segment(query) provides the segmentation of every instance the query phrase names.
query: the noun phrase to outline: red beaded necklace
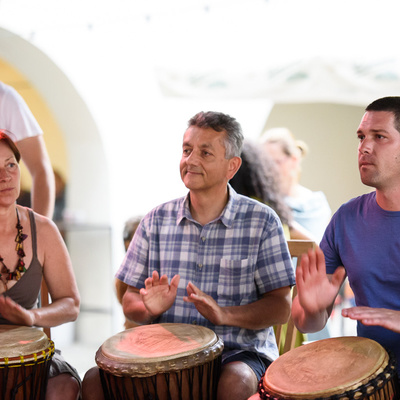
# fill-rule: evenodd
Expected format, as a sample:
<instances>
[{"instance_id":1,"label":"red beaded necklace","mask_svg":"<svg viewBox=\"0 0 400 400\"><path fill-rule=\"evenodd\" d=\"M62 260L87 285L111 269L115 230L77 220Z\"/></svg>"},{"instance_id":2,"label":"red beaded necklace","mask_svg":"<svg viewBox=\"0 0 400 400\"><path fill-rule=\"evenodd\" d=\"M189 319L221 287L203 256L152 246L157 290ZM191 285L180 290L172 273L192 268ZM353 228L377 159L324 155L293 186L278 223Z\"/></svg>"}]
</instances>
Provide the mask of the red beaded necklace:
<instances>
[{"instance_id":1,"label":"red beaded necklace","mask_svg":"<svg viewBox=\"0 0 400 400\"><path fill-rule=\"evenodd\" d=\"M26 272L25 263L23 259L25 255L23 248L23 241L27 238L27 234L23 234L23 228L20 222L18 210L16 207L17 221L17 226L16 224L17 234L15 239L16 245L16 251L19 258L16 267L12 273L10 270L4 263L3 259L0 254L0 262L2 266L1 269L0 278L4 286L5 291L8 289L7 286L8 281L13 280L18 281L21 277L22 273Z\"/></svg>"}]
</instances>

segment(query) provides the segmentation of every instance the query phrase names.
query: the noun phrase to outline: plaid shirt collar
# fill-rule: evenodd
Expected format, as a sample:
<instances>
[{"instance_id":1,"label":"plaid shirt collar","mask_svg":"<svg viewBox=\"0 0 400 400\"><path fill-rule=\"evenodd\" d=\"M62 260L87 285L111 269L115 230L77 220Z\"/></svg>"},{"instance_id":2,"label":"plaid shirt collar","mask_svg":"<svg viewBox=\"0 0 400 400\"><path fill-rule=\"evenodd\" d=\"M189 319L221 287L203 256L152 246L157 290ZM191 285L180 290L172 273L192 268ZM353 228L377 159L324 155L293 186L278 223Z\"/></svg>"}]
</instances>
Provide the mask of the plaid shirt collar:
<instances>
[{"instance_id":1,"label":"plaid shirt collar","mask_svg":"<svg viewBox=\"0 0 400 400\"><path fill-rule=\"evenodd\" d=\"M227 228L230 228L233 224L238 207L238 195L234 189L228 184L229 199L227 204L219 217L214 220L213 222L220 220ZM177 214L177 226L185 219L189 220L195 223L199 223L193 219L190 210L190 192L182 199L179 210Z\"/></svg>"}]
</instances>

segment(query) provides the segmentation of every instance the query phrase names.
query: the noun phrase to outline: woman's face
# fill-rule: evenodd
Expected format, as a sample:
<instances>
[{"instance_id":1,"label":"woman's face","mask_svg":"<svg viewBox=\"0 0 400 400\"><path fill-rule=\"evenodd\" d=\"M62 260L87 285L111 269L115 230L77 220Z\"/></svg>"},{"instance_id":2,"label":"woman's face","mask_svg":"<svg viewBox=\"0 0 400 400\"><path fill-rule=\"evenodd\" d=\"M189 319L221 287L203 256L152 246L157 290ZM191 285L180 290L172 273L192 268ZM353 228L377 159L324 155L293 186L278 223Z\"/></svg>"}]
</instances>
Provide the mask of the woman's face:
<instances>
[{"instance_id":1,"label":"woman's face","mask_svg":"<svg viewBox=\"0 0 400 400\"><path fill-rule=\"evenodd\" d=\"M263 148L266 153L276 165L278 170L280 174L280 178L282 189L286 195L287 193L288 195L289 187L296 183L297 178L299 171L299 161L295 156L291 156L284 153L282 148L279 143L265 143Z\"/></svg>"},{"instance_id":2,"label":"woman's face","mask_svg":"<svg viewBox=\"0 0 400 400\"><path fill-rule=\"evenodd\" d=\"M20 169L17 161L12 150L10 148L6 142L0 140L0 206L8 206L14 204L19 195L20 191Z\"/></svg>"}]
</instances>

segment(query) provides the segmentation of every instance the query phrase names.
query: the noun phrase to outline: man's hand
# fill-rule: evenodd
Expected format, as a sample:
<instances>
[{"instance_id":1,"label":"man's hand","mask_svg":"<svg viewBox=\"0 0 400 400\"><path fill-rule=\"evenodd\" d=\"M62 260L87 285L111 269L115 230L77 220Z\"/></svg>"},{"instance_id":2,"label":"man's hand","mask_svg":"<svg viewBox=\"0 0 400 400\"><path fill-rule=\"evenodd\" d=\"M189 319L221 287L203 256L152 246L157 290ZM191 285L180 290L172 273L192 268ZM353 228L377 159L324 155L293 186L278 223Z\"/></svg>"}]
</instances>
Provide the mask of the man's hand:
<instances>
[{"instance_id":1,"label":"man's hand","mask_svg":"<svg viewBox=\"0 0 400 400\"><path fill-rule=\"evenodd\" d=\"M223 310L212 297L206 294L196 287L193 283L189 282L186 289L187 289L188 296L184 296L183 300L187 302L193 303L200 314L205 318L215 325L224 325L224 315Z\"/></svg>"},{"instance_id":2,"label":"man's hand","mask_svg":"<svg viewBox=\"0 0 400 400\"><path fill-rule=\"evenodd\" d=\"M400 311L391 310L382 308L360 307L350 307L352 308L342 309L342 316L347 317L351 319L360 321L362 324L366 325L371 326L375 325L380 326L398 333L400 333Z\"/></svg>"},{"instance_id":3,"label":"man's hand","mask_svg":"<svg viewBox=\"0 0 400 400\"><path fill-rule=\"evenodd\" d=\"M326 273L326 268L324 255L321 249L317 247L315 250L309 249L307 254L303 254L301 260L301 265L297 267L296 274L296 282L298 293L298 300L306 314L318 314L329 308L333 303L339 291L341 285L345 277L345 271L343 267L338 267L330 280Z\"/></svg>"},{"instance_id":4,"label":"man's hand","mask_svg":"<svg viewBox=\"0 0 400 400\"><path fill-rule=\"evenodd\" d=\"M158 272L154 271L151 278L150 277L145 280L145 288L140 289L140 296L150 316L156 318L170 308L174 302L176 297L180 276L176 275L172 278L170 284L168 282L168 277L164 274L160 279Z\"/></svg>"}]
</instances>

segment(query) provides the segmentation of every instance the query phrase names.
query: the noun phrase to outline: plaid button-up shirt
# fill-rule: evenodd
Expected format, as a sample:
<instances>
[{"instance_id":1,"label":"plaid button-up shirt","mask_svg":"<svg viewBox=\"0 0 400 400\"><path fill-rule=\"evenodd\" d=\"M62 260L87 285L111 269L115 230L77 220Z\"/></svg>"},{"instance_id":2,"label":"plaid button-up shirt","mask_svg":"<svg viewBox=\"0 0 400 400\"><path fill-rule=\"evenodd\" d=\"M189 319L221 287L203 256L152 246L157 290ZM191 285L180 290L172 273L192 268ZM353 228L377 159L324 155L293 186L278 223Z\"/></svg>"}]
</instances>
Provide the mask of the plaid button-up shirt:
<instances>
[{"instance_id":1,"label":"plaid button-up shirt","mask_svg":"<svg viewBox=\"0 0 400 400\"><path fill-rule=\"evenodd\" d=\"M155 322L193 323L205 326L213 330L223 340L226 347L257 352L271 360L275 359L278 355L273 329L252 330L229 326L214 326L199 313L193 304L184 302L183 297L187 295L186 288L189 281L193 282L198 288L215 299L220 306L238 306L248 304L260 299L263 294L278 288L295 285L294 272L280 220L274 211L262 203L237 194L229 185L229 201L219 218L203 226L192 218L189 207L189 196L168 202L157 207L144 217L136 232L116 277L132 287L143 288L145 279L155 270L171 279L176 274L181 275L175 302L171 308L158 318Z\"/></svg>"}]
</instances>

